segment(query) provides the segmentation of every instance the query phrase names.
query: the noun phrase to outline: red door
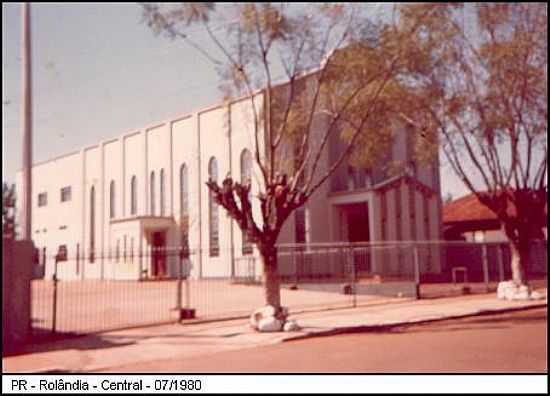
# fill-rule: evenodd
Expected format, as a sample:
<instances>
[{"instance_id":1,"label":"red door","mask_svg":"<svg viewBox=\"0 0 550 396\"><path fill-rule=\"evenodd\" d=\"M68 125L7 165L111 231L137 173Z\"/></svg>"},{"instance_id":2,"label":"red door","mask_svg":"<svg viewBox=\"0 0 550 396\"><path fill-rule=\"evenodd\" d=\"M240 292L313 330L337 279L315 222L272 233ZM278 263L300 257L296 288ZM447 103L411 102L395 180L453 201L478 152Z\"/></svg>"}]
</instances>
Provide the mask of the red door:
<instances>
[{"instance_id":1,"label":"red door","mask_svg":"<svg viewBox=\"0 0 550 396\"><path fill-rule=\"evenodd\" d=\"M165 236L165 232L154 232L152 236L152 277L164 277L166 274L166 264L165 243L166 239Z\"/></svg>"}]
</instances>

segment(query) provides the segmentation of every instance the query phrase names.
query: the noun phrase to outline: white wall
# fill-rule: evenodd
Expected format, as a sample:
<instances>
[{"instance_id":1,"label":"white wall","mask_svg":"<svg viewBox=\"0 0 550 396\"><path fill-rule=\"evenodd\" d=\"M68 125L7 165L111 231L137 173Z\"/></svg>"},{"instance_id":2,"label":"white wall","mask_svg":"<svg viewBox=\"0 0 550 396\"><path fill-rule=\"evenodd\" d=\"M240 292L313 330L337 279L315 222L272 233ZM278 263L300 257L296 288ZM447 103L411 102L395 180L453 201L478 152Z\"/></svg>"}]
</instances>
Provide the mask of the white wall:
<instances>
[{"instance_id":1,"label":"white wall","mask_svg":"<svg viewBox=\"0 0 550 396\"><path fill-rule=\"evenodd\" d=\"M232 178L236 181L241 182L241 155L246 148L250 153L252 158L251 202L254 220L259 227L263 225L259 201L257 197L263 183L263 176L256 160L256 151L254 121L253 105L251 100L246 99L234 103L229 106L229 118L231 158L231 172ZM235 257L237 261L242 259L243 234L236 222L231 221ZM254 246L252 255L255 265L254 273L258 278L262 273L262 267L257 250ZM258 106L261 98L257 98L254 103ZM260 138L259 144L263 143Z\"/></svg>"},{"instance_id":2,"label":"white wall","mask_svg":"<svg viewBox=\"0 0 550 396\"><path fill-rule=\"evenodd\" d=\"M76 245L81 241L82 231L80 219L81 205L81 176L80 172L81 166L81 157L79 153L75 153L33 166L32 172L32 236L35 246L41 250L45 247L47 256L46 277L50 277L53 273L53 257L56 253L60 245L66 245L70 257L76 256ZM64 272L59 276L76 277L76 267L74 263L64 263L58 266L58 270ZM61 202L61 187L71 186L71 201ZM47 192L47 206L38 207L38 193ZM17 196L21 197L21 180L22 174L18 173L16 181ZM18 211L20 216L20 207Z\"/></svg>"},{"instance_id":3,"label":"white wall","mask_svg":"<svg viewBox=\"0 0 550 396\"><path fill-rule=\"evenodd\" d=\"M168 123L165 123L160 126L148 130L147 135L147 150L148 172L148 180L150 180L150 175L154 170L155 176L155 211L154 215L161 216L161 205L160 178L161 170L164 170L165 187L164 204L165 209L164 216L169 216L171 207L169 183L170 177L170 131ZM136 157L136 168L139 160ZM150 209L146 212L151 215ZM151 186L149 186L149 197L150 191ZM151 204L149 201L149 209Z\"/></svg>"},{"instance_id":4,"label":"white wall","mask_svg":"<svg viewBox=\"0 0 550 396\"><path fill-rule=\"evenodd\" d=\"M173 187L172 197L174 204L174 211L176 223L180 225L181 208L180 201L180 166L185 163L187 168L188 184L189 236L189 246L192 251L197 251L200 247L200 237L199 232L200 228L199 189L202 188L203 181L199 179L199 158L197 126L197 116L190 116L173 122L171 130L173 146L172 145ZM190 258L191 262L191 274L194 278L199 276L200 256L197 254L193 254ZM181 237L178 231L175 236L174 244L178 246Z\"/></svg>"},{"instance_id":5,"label":"white wall","mask_svg":"<svg viewBox=\"0 0 550 396\"><path fill-rule=\"evenodd\" d=\"M219 107L199 114L200 129L199 133L201 162L200 166L202 179L201 190L202 222L201 226L202 242L202 276L211 277L222 277L230 275L230 264L231 254L230 237L231 227L230 220L222 208L218 206L219 232L219 256L210 257L209 234L209 191L205 183L208 179L208 168L211 158L216 158L218 169L218 183L222 182L229 170L229 146L227 116L227 108Z\"/></svg>"},{"instance_id":6,"label":"white wall","mask_svg":"<svg viewBox=\"0 0 550 396\"><path fill-rule=\"evenodd\" d=\"M254 158L255 144L251 101L246 99L160 123L60 158L33 167L33 236L38 246L47 246L49 256L53 255L60 244L68 245L70 257L75 255L76 244L80 243L80 253L86 264L81 263L78 277L119 277L115 272L123 267L113 267L99 256L114 252L117 238L121 240L121 252L124 235L134 237L134 248L137 252L140 238L144 248L146 244L138 227L130 224L113 226L109 217L109 184L114 179L116 188L116 212L114 221L131 217L130 181L134 174L137 178L137 217L150 215L150 173L155 171L155 214L160 216L160 169L165 171L165 216L173 216L175 227L167 233L167 245L172 247L180 245L180 166L185 163L188 170L188 202L191 227L189 241L191 249L202 252L191 257L192 276L223 277L230 275L232 254L237 258L242 256L242 232L226 214L223 208L218 208L220 257L209 257L209 192L207 187L209 159L214 156L217 160L219 184L229 172L235 180L240 180L240 155L246 147L254 157L252 191L254 216L258 226L262 225L259 203L257 195L264 181ZM381 239L380 196L371 191L331 193L328 179L307 204L309 222L308 239L312 242L325 242L339 239L341 222L334 202L328 202L338 195L345 199L341 203L369 201L370 240L375 242ZM408 206L409 185L400 182L402 200L399 204L401 214L402 240L411 239ZM87 263L90 245L90 190L93 185L96 191L95 263ZM397 236L395 220L395 191L392 186L386 193L388 210L387 240L395 240ZM415 190L417 240L423 240L423 195ZM439 238L439 211L435 196L430 203L431 238ZM278 242L286 243L295 241L294 216L290 215L282 231ZM398 133L393 151L394 158L402 158L407 149L405 135ZM60 188L69 184L72 189L72 201L63 204L59 202ZM324 174L329 164L328 149L322 155L317 174ZM36 207L38 192L48 192L48 206L41 208ZM422 170L419 175L428 186L439 180ZM263 125L260 125L259 148L262 158L264 154ZM316 131L322 132L327 120L314 119ZM257 109L261 108L264 99L259 94L255 99ZM261 263L257 260L256 274L261 274ZM135 268L128 268L124 276L135 272ZM20 195L20 175L18 175L18 192Z\"/></svg>"},{"instance_id":7,"label":"white wall","mask_svg":"<svg viewBox=\"0 0 550 396\"><path fill-rule=\"evenodd\" d=\"M94 146L84 150L84 188L83 192L84 198L84 246L86 258L83 264L84 277L89 278L101 278L102 270L101 260L97 258L104 249L101 243L101 215L104 203L101 199L102 176L101 171L101 153L100 146ZM92 185L95 190L95 253L96 258L93 263L89 262L91 239L91 225L90 221L91 208L90 204Z\"/></svg>"}]
</instances>

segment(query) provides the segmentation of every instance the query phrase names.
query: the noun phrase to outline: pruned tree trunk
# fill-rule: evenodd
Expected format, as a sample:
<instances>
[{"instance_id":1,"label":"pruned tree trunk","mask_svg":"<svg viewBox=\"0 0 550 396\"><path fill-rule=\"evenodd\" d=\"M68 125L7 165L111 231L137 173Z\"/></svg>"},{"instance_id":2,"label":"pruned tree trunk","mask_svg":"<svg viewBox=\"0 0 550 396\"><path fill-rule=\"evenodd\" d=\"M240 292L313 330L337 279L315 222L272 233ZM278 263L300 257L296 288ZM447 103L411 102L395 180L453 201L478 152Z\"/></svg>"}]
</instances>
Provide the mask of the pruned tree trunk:
<instances>
[{"instance_id":1,"label":"pruned tree trunk","mask_svg":"<svg viewBox=\"0 0 550 396\"><path fill-rule=\"evenodd\" d=\"M504 223L504 227L509 243L511 255L511 264L512 280L517 286L528 285L528 274L530 266L530 256L531 242L536 239L543 237L542 230L536 223L536 219L532 219L528 217L528 209L523 217L528 220L519 222L515 219L511 220L508 224ZM521 206L519 210L525 210Z\"/></svg>"},{"instance_id":2,"label":"pruned tree trunk","mask_svg":"<svg viewBox=\"0 0 550 396\"><path fill-rule=\"evenodd\" d=\"M529 258L530 254L529 243L524 242L520 243L513 241L509 241L510 245L511 257L511 265L512 279L515 284L519 286L522 285L528 285L528 279L527 275L529 266Z\"/></svg>"},{"instance_id":3,"label":"pruned tree trunk","mask_svg":"<svg viewBox=\"0 0 550 396\"><path fill-rule=\"evenodd\" d=\"M275 246L268 246L261 249L260 250L263 266L263 284L266 304L273 306L278 312L281 308L280 287L280 280L277 263L277 250Z\"/></svg>"}]
</instances>

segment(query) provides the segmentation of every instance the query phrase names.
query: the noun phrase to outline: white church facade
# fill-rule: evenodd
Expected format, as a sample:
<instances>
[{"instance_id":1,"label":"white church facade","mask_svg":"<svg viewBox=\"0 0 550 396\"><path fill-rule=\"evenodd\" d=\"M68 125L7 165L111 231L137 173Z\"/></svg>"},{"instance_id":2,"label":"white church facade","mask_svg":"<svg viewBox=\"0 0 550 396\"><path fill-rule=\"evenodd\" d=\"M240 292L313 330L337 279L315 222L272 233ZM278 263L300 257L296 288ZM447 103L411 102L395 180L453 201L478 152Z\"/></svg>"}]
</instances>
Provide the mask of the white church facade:
<instances>
[{"instance_id":1,"label":"white church facade","mask_svg":"<svg viewBox=\"0 0 550 396\"><path fill-rule=\"evenodd\" d=\"M244 241L240 229L211 199L205 182L211 177L220 181L229 173L235 179L255 175L254 150L250 99L241 99L147 126L62 156L34 164L32 170L32 233L35 246L39 249L39 261L45 265L45 277L50 278L55 270L53 256L61 247L67 251L68 260L57 263L57 272L60 279L146 279L178 276L180 260L178 250L186 237L191 254L185 261L184 271L192 278L231 278L243 271L252 271L261 277L261 267L256 249ZM381 169L368 172L344 165L322 186L305 206L290 217L280 235L279 243L379 242L441 239L441 210L439 165L419 166L410 161L410 148L404 131L397 131L390 159L411 163L408 174L392 176ZM369 270L376 273L390 272L408 258L380 256L373 250ZM432 255L427 265L432 273L440 270L437 255ZM21 194L21 173L17 173L17 193ZM329 164L332 154L328 151L321 160ZM258 194L258 184L252 182L252 195ZM255 211L260 203L254 198Z\"/></svg>"}]
</instances>

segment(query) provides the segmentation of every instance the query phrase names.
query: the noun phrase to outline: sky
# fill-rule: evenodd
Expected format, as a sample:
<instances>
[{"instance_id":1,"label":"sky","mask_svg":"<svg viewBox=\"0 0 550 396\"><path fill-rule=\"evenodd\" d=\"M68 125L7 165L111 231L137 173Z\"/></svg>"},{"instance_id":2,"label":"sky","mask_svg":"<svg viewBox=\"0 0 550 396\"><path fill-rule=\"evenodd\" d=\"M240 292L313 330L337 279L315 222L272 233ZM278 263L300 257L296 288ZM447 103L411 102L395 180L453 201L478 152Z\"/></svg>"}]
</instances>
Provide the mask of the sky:
<instances>
[{"instance_id":1,"label":"sky","mask_svg":"<svg viewBox=\"0 0 550 396\"><path fill-rule=\"evenodd\" d=\"M212 64L194 49L180 41L171 41L164 37L156 37L148 26L141 22L141 6L131 3L108 4L80 3L56 3L50 4L31 4L32 43L33 117L33 162L41 161L79 149L165 119L217 103L223 95L218 88L218 77ZM2 3L2 167L3 181L14 182L16 171L21 168L21 60L20 56L21 24L20 4ZM467 189L444 163L441 170L442 193L444 197L450 193L456 198L465 194ZM194 38L209 49L208 39L197 32Z\"/></svg>"}]
</instances>

